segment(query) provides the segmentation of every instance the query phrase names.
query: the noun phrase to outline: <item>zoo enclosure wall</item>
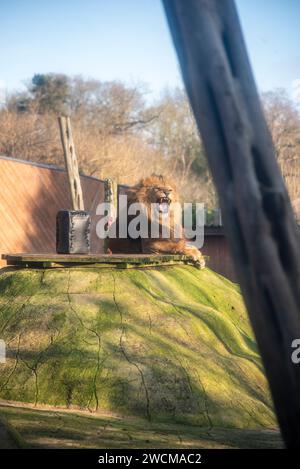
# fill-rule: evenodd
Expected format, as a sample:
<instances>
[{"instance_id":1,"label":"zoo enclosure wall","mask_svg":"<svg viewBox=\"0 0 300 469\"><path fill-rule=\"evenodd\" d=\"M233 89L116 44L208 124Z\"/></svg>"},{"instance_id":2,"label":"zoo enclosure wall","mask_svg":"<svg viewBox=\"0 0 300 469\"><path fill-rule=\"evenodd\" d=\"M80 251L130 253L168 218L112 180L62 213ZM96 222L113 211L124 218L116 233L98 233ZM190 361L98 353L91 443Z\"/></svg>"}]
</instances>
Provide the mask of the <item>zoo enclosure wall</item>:
<instances>
[{"instance_id":1,"label":"zoo enclosure wall","mask_svg":"<svg viewBox=\"0 0 300 469\"><path fill-rule=\"evenodd\" d=\"M58 210L64 209L68 210L72 209L68 178L65 170L58 167L30 162L4 156L0 156L0 214L1 218L0 241L0 254L7 253L55 253L56 247L56 215ZM209 256L208 265L214 270L234 281L235 275L225 236L221 227L213 229L206 227L205 232L205 239L202 251ZM85 209L91 212L92 216L91 237L91 253L100 254L104 252L104 245L103 240L99 239L96 234L95 225L98 219L96 212L97 205L104 201L104 181L88 176L80 176L81 180ZM126 191L125 186L119 186L122 193ZM6 265L5 261L0 261L0 267Z\"/></svg>"}]
</instances>

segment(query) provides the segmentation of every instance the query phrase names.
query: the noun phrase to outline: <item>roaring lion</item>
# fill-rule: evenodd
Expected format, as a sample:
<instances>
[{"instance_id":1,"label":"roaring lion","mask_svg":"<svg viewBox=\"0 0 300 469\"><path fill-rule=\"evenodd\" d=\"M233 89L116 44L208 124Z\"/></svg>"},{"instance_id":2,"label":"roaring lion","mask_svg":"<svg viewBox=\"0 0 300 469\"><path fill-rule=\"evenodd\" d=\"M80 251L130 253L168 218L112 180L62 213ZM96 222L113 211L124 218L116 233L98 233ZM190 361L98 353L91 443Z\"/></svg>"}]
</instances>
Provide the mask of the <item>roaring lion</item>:
<instances>
[{"instance_id":1,"label":"roaring lion","mask_svg":"<svg viewBox=\"0 0 300 469\"><path fill-rule=\"evenodd\" d=\"M128 252L153 253L158 254L162 253L169 254L181 254L189 256L198 268L205 268L205 261L203 256L199 250L194 246L188 245L183 234L178 237L178 230L175 229L176 223L172 217L171 208L178 200L177 192L174 185L169 181L160 175L153 175L142 180L135 186L129 189L127 194L128 198L128 207L134 203L142 204L147 210L148 226L150 227L153 215L153 210L156 210L156 215L159 225L159 237L141 237L138 239L130 239L130 236L126 241L119 239L110 239L109 244L109 250L114 253L117 252ZM166 219L168 221L170 230L168 238L162 236L162 228ZM118 218L116 222L118 226Z\"/></svg>"}]
</instances>

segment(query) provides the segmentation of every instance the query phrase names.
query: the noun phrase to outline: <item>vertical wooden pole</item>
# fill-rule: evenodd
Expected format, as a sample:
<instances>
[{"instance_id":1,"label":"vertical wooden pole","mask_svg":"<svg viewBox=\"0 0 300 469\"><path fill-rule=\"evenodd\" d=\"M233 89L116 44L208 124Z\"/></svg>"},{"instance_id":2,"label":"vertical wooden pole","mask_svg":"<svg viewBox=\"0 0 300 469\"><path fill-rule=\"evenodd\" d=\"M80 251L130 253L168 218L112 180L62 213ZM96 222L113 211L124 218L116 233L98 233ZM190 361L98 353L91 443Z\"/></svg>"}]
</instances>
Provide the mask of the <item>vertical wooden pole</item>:
<instances>
[{"instance_id":1,"label":"vertical wooden pole","mask_svg":"<svg viewBox=\"0 0 300 469\"><path fill-rule=\"evenodd\" d=\"M186 87L218 191L225 229L237 273L268 378L280 426L287 446L291 448L300 448L300 366L292 362L292 341L300 338L300 232L294 218L290 202L276 159L271 139L260 104L235 5L233 0L163 0L169 24L179 59Z\"/></svg>"},{"instance_id":2,"label":"vertical wooden pole","mask_svg":"<svg viewBox=\"0 0 300 469\"><path fill-rule=\"evenodd\" d=\"M105 179L104 184L104 202L110 204L112 205L108 214L109 218L109 226L111 226L116 221L118 209L118 184L114 180L107 178L109 179ZM105 238L104 241L104 253L107 253L109 245L109 238Z\"/></svg>"},{"instance_id":3,"label":"vertical wooden pole","mask_svg":"<svg viewBox=\"0 0 300 469\"><path fill-rule=\"evenodd\" d=\"M72 205L72 210L84 210L84 206L83 197L80 178L79 173L78 165L72 133L70 118L61 115L58 119L59 123L61 139L67 171L69 182L71 195Z\"/></svg>"}]
</instances>

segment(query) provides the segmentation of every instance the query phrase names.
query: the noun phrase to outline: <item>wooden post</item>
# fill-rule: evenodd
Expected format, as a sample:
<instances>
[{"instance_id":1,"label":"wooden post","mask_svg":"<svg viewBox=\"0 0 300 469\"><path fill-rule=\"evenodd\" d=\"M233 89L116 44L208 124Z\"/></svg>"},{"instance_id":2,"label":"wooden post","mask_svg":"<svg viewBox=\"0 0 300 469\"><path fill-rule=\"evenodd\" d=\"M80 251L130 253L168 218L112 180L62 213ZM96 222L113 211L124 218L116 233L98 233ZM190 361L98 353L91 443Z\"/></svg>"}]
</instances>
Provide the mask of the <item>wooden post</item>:
<instances>
[{"instance_id":1,"label":"wooden post","mask_svg":"<svg viewBox=\"0 0 300 469\"><path fill-rule=\"evenodd\" d=\"M179 59L185 84L203 142L219 196L225 230L234 260L236 270L268 378L280 427L287 446L296 449L300 444L300 366L292 362L292 341L300 336L300 239L299 228L296 224L289 199L276 159L271 139L261 107L248 58L234 0L163 0L167 17Z\"/></svg>"},{"instance_id":2,"label":"wooden post","mask_svg":"<svg viewBox=\"0 0 300 469\"><path fill-rule=\"evenodd\" d=\"M214 226L222 226L222 217L221 210L218 208L214 210L213 217L213 222Z\"/></svg>"},{"instance_id":3,"label":"wooden post","mask_svg":"<svg viewBox=\"0 0 300 469\"><path fill-rule=\"evenodd\" d=\"M58 118L60 130L61 139L67 171L69 182L71 195L72 205L72 210L84 210L84 205L81 184L78 167L78 165L72 133L70 118L68 117L62 116Z\"/></svg>"},{"instance_id":4,"label":"wooden post","mask_svg":"<svg viewBox=\"0 0 300 469\"><path fill-rule=\"evenodd\" d=\"M111 226L116 221L118 209L118 184L113 180L109 178L107 178L104 182L104 202L108 204L111 204L110 212L108 213L109 219L109 226ZM105 238L104 241L104 253L107 253L109 246L109 238Z\"/></svg>"}]
</instances>

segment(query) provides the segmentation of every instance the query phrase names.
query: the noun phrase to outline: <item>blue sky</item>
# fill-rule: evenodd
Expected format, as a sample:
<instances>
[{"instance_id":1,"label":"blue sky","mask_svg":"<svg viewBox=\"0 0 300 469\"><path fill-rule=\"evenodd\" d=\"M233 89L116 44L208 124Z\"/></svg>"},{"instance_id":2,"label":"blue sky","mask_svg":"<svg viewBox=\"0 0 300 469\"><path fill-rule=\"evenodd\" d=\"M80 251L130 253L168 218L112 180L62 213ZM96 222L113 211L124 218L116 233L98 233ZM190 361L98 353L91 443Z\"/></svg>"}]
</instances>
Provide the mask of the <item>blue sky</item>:
<instances>
[{"instance_id":1,"label":"blue sky","mask_svg":"<svg viewBox=\"0 0 300 469\"><path fill-rule=\"evenodd\" d=\"M10 90L20 88L25 79L29 79L34 73L61 72L68 74L78 74L103 80L121 79L127 82L146 82L155 95L166 86L182 84L180 74L160 0L0 0L0 86L5 86ZM237 0L238 7L252 63L259 88L265 90L283 87L292 93L292 87L298 84L298 92L300 88L300 0Z\"/></svg>"}]
</instances>

